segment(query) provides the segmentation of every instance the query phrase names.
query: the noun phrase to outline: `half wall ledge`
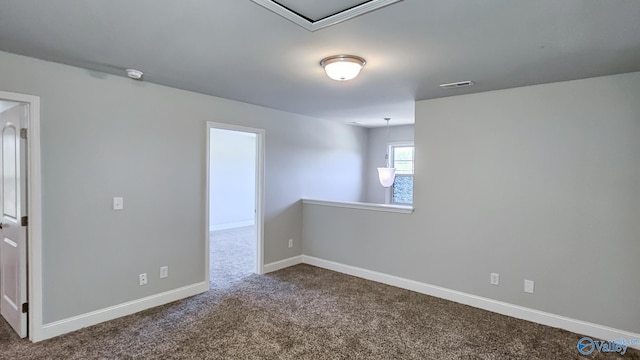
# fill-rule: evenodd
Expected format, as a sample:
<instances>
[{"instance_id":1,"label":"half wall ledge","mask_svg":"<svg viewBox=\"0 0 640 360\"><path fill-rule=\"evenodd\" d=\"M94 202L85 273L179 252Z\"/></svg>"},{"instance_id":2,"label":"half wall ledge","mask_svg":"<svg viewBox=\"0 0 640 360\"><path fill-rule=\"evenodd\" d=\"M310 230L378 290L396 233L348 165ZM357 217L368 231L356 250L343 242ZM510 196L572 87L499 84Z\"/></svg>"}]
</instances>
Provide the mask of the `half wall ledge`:
<instances>
[{"instance_id":1,"label":"half wall ledge","mask_svg":"<svg viewBox=\"0 0 640 360\"><path fill-rule=\"evenodd\" d=\"M302 199L303 204L317 205L324 206L336 207L354 209L374 211L397 213L412 214L414 210L413 206L382 204L373 203L353 202L328 201L322 200Z\"/></svg>"}]
</instances>

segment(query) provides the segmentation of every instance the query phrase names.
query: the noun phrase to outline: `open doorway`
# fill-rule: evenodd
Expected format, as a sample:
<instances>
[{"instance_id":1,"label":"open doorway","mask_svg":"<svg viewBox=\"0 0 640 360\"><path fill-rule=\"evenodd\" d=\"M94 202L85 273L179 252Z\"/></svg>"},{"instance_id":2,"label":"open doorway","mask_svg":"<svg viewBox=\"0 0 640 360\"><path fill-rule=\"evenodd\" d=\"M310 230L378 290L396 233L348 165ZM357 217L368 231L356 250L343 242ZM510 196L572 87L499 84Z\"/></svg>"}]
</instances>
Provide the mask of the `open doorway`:
<instances>
[{"instance_id":1,"label":"open doorway","mask_svg":"<svg viewBox=\"0 0 640 360\"><path fill-rule=\"evenodd\" d=\"M229 286L254 273L262 273L262 186L263 158L262 154L263 130L209 122L208 127L208 244L208 272L211 288L219 288Z\"/></svg>"}]
</instances>

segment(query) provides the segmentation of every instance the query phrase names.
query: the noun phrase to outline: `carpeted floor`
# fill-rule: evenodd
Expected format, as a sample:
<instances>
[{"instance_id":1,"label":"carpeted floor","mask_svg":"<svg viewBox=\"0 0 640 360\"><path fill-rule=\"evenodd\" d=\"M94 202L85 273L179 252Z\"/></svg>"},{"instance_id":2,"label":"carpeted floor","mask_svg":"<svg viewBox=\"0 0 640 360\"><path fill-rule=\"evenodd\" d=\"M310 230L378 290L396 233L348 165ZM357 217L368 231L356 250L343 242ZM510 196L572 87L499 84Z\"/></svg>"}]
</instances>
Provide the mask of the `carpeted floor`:
<instances>
[{"instance_id":1,"label":"carpeted floor","mask_svg":"<svg viewBox=\"0 0 640 360\"><path fill-rule=\"evenodd\" d=\"M640 351L630 350L623 356L599 354L596 350L591 356L581 356L577 350L577 342L582 336L396 288L306 265L298 265L263 276L244 274L215 283L210 292L34 344L18 339L4 322L0 323L0 359L558 359L607 358L640 359Z\"/></svg>"},{"instance_id":2,"label":"carpeted floor","mask_svg":"<svg viewBox=\"0 0 640 360\"><path fill-rule=\"evenodd\" d=\"M237 228L221 230L212 232L210 238L210 264L211 274L210 278L211 288L215 290L227 288L235 284L245 278L253 274L255 270L256 230L255 226L249 226Z\"/></svg>"}]
</instances>

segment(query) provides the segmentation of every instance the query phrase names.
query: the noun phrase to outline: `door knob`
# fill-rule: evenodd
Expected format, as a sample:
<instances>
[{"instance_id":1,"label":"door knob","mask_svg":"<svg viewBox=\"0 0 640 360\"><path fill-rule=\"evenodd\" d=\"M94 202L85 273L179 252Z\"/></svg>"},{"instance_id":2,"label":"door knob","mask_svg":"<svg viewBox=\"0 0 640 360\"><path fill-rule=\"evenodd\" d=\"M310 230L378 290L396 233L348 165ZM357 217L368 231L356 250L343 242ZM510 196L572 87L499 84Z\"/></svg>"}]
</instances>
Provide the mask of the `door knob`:
<instances>
[{"instance_id":1,"label":"door knob","mask_svg":"<svg viewBox=\"0 0 640 360\"><path fill-rule=\"evenodd\" d=\"M4 224L0 223L0 229L3 229Z\"/></svg>"}]
</instances>

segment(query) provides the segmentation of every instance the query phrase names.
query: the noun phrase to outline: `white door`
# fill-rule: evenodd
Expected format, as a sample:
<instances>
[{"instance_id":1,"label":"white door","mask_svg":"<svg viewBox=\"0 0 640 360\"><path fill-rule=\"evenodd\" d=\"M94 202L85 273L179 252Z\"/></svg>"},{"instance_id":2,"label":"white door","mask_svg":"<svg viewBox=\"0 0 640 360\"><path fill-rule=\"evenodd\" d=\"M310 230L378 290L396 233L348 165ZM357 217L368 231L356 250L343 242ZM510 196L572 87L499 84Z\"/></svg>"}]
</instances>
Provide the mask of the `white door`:
<instances>
[{"instance_id":1,"label":"white door","mask_svg":"<svg viewBox=\"0 0 640 360\"><path fill-rule=\"evenodd\" d=\"M18 104L0 114L0 158L1 162L0 207L1 218L0 223L0 313L22 338L27 337L27 311L23 306L27 301L27 228L23 224L23 216L26 216L26 139L21 138L21 128L26 127L27 117L27 104Z\"/></svg>"}]
</instances>

